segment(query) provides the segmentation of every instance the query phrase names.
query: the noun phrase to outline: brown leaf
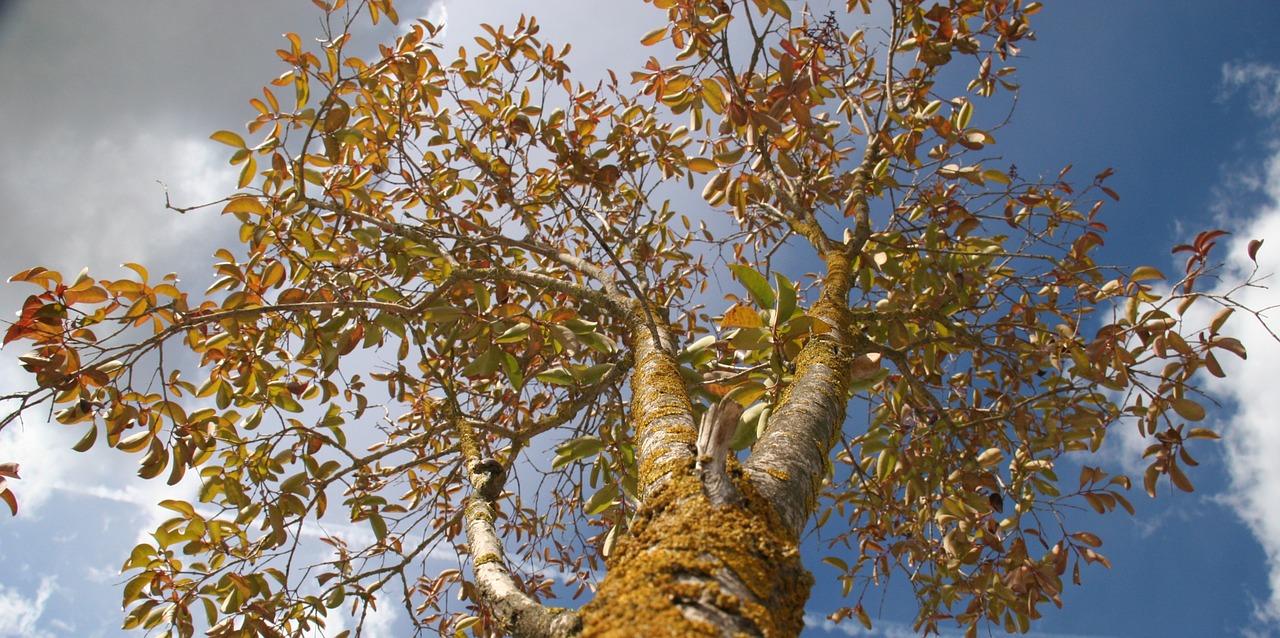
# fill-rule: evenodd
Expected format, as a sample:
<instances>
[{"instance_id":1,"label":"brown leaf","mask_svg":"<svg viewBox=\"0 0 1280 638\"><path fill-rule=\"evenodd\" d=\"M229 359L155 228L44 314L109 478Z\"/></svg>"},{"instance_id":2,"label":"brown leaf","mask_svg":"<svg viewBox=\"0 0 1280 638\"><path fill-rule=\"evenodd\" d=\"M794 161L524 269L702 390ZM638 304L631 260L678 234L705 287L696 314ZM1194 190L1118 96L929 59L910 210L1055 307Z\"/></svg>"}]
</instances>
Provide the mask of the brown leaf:
<instances>
[{"instance_id":1,"label":"brown leaf","mask_svg":"<svg viewBox=\"0 0 1280 638\"><path fill-rule=\"evenodd\" d=\"M1247 246L1247 254L1251 261L1253 261L1256 265L1256 255L1259 248L1261 247L1265 240L1261 239L1252 239Z\"/></svg>"},{"instance_id":2,"label":"brown leaf","mask_svg":"<svg viewBox=\"0 0 1280 638\"><path fill-rule=\"evenodd\" d=\"M1212 347L1224 349L1237 355L1242 359L1247 359L1247 352L1243 344L1238 339L1227 337L1219 337L1211 340L1210 343Z\"/></svg>"},{"instance_id":3,"label":"brown leaf","mask_svg":"<svg viewBox=\"0 0 1280 638\"><path fill-rule=\"evenodd\" d=\"M0 493L0 499L3 499L8 505L11 511L11 514L16 516L18 509L16 498L12 491L5 488Z\"/></svg>"}]
</instances>

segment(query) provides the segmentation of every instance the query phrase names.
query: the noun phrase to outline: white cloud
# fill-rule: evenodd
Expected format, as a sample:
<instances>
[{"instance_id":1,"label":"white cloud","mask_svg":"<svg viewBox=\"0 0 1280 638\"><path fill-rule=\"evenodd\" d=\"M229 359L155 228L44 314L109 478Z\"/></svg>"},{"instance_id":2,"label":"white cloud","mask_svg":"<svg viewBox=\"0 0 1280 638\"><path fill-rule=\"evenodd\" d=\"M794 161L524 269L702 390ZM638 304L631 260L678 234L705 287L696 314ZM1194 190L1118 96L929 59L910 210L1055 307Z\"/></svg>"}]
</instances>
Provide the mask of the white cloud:
<instances>
[{"instance_id":1,"label":"white cloud","mask_svg":"<svg viewBox=\"0 0 1280 638\"><path fill-rule=\"evenodd\" d=\"M57 589L54 579L45 577L40 582L34 595L29 597L17 589L0 585L0 637L42 638L54 636L49 632L39 628L38 624L44 612L45 606L51 594Z\"/></svg>"},{"instance_id":2,"label":"white cloud","mask_svg":"<svg viewBox=\"0 0 1280 638\"><path fill-rule=\"evenodd\" d=\"M1242 90L1248 94L1251 109L1260 116L1269 117L1280 115L1280 68L1272 65L1255 62L1247 62L1232 61L1223 65L1223 92L1222 99L1228 99L1238 91Z\"/></svg>"},{"instance_id":3,"label":"white cloud","mask_svg":"<svg viewBox=\"0 0 1280 638\"><path fill-rule=\"evenodd\" d=\"M1209 377L1204 385L1214 394L1232 401L1236 410L1219 424L1224 436L1227 468L1233 484L1224 499L1248 527L1264 549L1269 565L1271 594L1269 600L1256 602L1258 620L1273 627L1280 622L1280 463L1280 423L1275 422L1280 410L1280 392L1276 392L1276 379L1280 378L1280 344L1271 331L1279 328L1280 288L1275 274L1280 273L1280 151L1274 151L1255 173L1257 178L1243 182L1237 180L1221 195L1224 209L1233 210L1232 239L1222 255L1228 261L1222 284L1213 292L1224 293L1254 272L1255 265L1247 256L1247 243L1254 238L1268 240L1258 253L1256 266L1261 285L1234 290L1231 297L1248 308L1265 310L1256 318L1238 310L1227 327L1230 334L1242 340L1250 350L1247 361L1221 351L1218 355L1227 376L1224 380ZM1223 67L1224 83L1227 89L1247 87L1252 109L1261 116L1280 117L1280 68L1252 63L1230 63ZM1242 215L1240 202L1258 202Z\"/></svg>"},{"instance_id":4,"label":"white cloud","mask_svg":"<svg viewBox=\"0 0 1280 638\"><path fill-rule=\"evenodd\" d=\"M873 626L871 630L867 630L854 619L848 619L840 623L836 623L827 618L813 614L805 614L804 619L805 627L808 632L827 636L841 636L875 638L911 638L921 635L908 624L897 622L889 622L873 619ZM1028 638L1106 638L1103 636L1088 636L1076 634L1062 634L1033 631L1025 635ZM963 629L954 629L942 628L940 635L943 638L958 637L964 634Z\"/></svg>"}]
</instances>

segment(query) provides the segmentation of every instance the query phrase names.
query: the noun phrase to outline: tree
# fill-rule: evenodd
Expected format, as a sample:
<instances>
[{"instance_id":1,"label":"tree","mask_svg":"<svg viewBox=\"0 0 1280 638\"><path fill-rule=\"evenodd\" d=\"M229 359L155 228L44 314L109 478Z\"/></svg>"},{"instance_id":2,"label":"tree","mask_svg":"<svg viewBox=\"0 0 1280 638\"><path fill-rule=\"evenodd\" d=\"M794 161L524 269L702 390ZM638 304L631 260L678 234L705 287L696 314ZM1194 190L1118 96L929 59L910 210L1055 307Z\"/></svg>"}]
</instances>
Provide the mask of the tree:
<instances>
[{"instance_id":1,"label":"tree","mask_svg":"<svg viewBox=\"0 0 1280 638\"><path fill-rule=\"evenodd\" d=\"M32 268L12 278L38 287L3 338L33 346L20 360L35 380L5 424L35 406L57 405L56 421L87 426L77 451L100 443L140 456L140 475L177 484L191 473L200 483L198 502L163 501L175 514L125 561L126 628L166 626L173 635L295 635L322 624L332 609L402 603L423 628L480 635L797 635L813 579L800 560L798 538L811 521L838 542L825 558L851 602L837 615L871 623L860 599L891 576L906 580L919 602L919 630L994 623L1025 632L1043 603L1059 604L1065 575L1104 559L1096 534L1068 528L1065 508L1128 509L1129 479L1080 462L1124 419L1153 438L1143 487L1153 496L1161 477L1188 491L1186 440L1209 439L1195 373L1223 374L1216 357L1246 351L1222 330L1238 303L1197 290L1219 230L1174 249L1189 254L1184 276L1164 288L1156 268L1104 268L1090 255L1104 242L1099 197L1115 198L1104 171L1079 190L1061 175L1034 181L980 159L1000 127L980 125L977 104L1001 105L1037 4L1011 0L891 1L885 29L854 30L871 3L851 0L842 12L810 16L779 0L651 0L670 21L642 39L660 54L628 78L586 87L572 81L564 49L539 41L536 20L490 28L475 50L442 60L432 24L418 22L373 60L352 57L346 26L360 14L396 20L390 0L322 4L332 29L314 52L294 34L279 55L292 68L253 100L252 146L238 132L215 132L242 170L236 193L216 204L239 224L243 248L218 250L217 283L194 295L132 263L133 278L109 280ZM372 530L372 544L332 534L333 560L303 567L296 548L323 518L356 521ZM469 557L466 569L426 572L424 557L441 548ZM595 597L577 612L543 607L542 600L580 595L591 586ZM705 310L712 282L731 292L730 304ZM845 423L851 400L873 415L865 424ZM1221 307L1204 326L1190 306ZM567 588L542 575L547 568L567 576Z\"/></svg>"}]
</instances>

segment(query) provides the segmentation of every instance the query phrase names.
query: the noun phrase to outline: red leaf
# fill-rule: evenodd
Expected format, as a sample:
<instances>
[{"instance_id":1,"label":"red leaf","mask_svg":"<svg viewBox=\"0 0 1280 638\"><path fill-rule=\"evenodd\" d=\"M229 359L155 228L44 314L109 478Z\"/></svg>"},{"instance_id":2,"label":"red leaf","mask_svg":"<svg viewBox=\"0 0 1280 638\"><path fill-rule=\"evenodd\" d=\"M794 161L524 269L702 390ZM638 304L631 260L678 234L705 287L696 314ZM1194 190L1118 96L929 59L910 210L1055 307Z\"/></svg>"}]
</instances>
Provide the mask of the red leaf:
<instances>
[{"instance_id":1,"label":"red leaf","mask_svg":"<svg viewBox=\"0 0 1280 638\"><path fill-rule=\"evenodd\" d=\"M6 344L21 338L32 332L31 327L38 312L45 304L38 296L33 295L28 297L24 303L19 319L12 324L6 332L3 343Z\"/></svg>"},{"instance_id":2,"label":"red leaf","mask_svg":"<svg viewBox=\"0 0 1280 638\"><path fill-rule=\"evenodd\" d=\"M1214 230L1212 231L1205 231L1198 234L1194 242L1196 251L1202 254L1207 253L1212 247L1212 242L1222 236L1231 234L1223 230Z\"/></svg>"}]
</instances>

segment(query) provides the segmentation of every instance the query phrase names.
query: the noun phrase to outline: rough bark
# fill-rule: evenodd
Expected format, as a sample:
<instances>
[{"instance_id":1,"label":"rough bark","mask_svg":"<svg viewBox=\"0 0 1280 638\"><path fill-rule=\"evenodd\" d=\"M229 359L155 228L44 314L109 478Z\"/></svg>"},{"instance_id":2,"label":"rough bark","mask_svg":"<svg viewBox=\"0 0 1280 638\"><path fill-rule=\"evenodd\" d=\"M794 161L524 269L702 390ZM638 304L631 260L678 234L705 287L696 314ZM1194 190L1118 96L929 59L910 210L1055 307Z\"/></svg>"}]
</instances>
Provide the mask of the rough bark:
<instances>
[{"instance_id":1,"label":"rough bark","mask_svg":"<svg viewBox=\"0 0 1280 638\"><path fill-rule=\"evenodd\" d=\"M795 535L763 498L741 479L737 487L744 497L740 505L714 506L707 498L692 462L669 476L640 509L628 533L607 562L608 571L593 602L582 609L583 636L602 637L781 637L798 635L803 626L803 608L814 579L801 564Z\"/></svg>"},{"instance_id":2,"label":"rough bark","mask_svg":"<svg viewBox=\"0 0 1280 638\"><path fill-rule=\"evenodd\" d=\"M855 221L852 233L845 242L836 242L827 236L810 211L800 208L794 197L781 197L793 214L792 228L808 239L827 264L819 298L808 313L830 328L827 332L809 340L797 357L794 379L744 466L751 483L777 510L792 532L798 535L814 511L819 490L827 472L830 451L838 440L845 417L854 356L861 353L854 348L854 328L848 298L853 285L855 261L870 236L869 210L866 198L868 176L878 157L872 146L864 155L862 167L856 173L846 204Z\"/></svg>"},{"instance_id":3,"label":"rough bark","mask_svg":"<svg viewBox=\"0 0 1280 638\"><path fill-rule=\"evenodd\" d=\"M847 393L851 378L852 349L847 345L850 323L847 302L837 301L847 297L850 285L848 276L849 260L841 255L828 256L829 275L823 286L823 296L810 312L832 327L827 333L809 341L797 357L795 379L745 465L750 480L759 492L776 508L793 534L799 534L813 511L821 484L826 475L829 454L841 430L849 397Z\"/></svg>"},{"instance_id":4,"label":"rough bark","mask_svg":"<svg viewBox=\"0 0 1280 638\"><path fill-rule=\"evenodd\" d=\"M646 501L669 477L673 470L693 464L697 434L690 400L670 347L670 336L666 326L656 327L662 343L654 342L649 327L639 323L645 319L635 310L631 322L634 339L635 367L631 381L632 393L631 407L637 448L638 485L642 501Z\"/></svg>"}]
</instances>

